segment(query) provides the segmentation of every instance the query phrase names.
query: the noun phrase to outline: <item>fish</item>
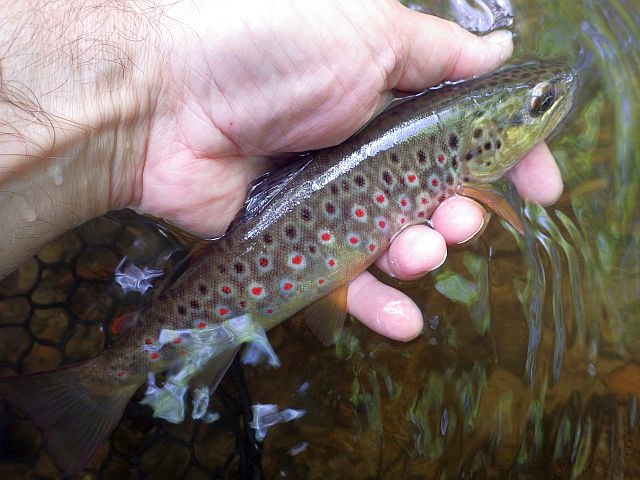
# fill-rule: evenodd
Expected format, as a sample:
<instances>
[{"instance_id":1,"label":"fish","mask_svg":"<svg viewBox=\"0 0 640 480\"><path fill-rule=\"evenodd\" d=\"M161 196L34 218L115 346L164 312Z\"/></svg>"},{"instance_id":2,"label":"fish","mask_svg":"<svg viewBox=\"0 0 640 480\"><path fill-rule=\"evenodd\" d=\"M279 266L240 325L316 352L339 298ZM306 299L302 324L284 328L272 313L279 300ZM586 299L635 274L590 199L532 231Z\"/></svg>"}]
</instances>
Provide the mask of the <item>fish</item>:
<instances>
[{"instance_id":1,"label":"fish","mask_svg":"<svg viewBox=\"0 0 640 480\"><path fill-rule=\"evenodd\" d=\"M187 390L193 391L192 418L205 419L209 398L242 345L250 345L245 355L248 362L263 358L275 366L279 362L264 333L303 309L308 326L325 345L334 343L346 316L347 284L382 255L397 234L408 226L427 222L438 205L453 195L462 194L485 202L521 230L517 214L487 186L504 175L528 150L551 134L571 109L578 81L574 68L561 62L545 60L506 66L493 73L463 81L447 82L418 94L399 97L384 112L342 144L302 155L297 162L280 171L268 173L254 182L242 214L227 233L204 248L180 277L156 296L150 305L117 323L116 329L127 330L115 345L89 361L51 371L0 377L0 395L26 412L41 431L48 451L59 469L71 475L86 466L103 440L114 430L129 400L140 387L148 385L142 402L154 409L154 416L176 423L184 419ZM156 385L156 375L165 373L163 385Z\"/></svg>"}]
</instances>

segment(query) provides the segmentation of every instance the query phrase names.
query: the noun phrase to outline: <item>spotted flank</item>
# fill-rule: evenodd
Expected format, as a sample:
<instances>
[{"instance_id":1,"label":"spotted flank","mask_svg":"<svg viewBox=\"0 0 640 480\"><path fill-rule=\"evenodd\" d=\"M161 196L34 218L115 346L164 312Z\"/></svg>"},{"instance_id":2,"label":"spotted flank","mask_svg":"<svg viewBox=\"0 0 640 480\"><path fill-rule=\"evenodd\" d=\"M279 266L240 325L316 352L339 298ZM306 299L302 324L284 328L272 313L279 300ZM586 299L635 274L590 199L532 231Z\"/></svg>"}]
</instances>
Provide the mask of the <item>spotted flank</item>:
<instances>
[{"instance_id":1,"label":"spotted flank","mask_svg":"<svg viewBox=\"0 0 640 480\"><path fill-rule=\"evenodd\" d=\"M193 418L207 418L209 386L216 386L241 346L252 343L245 359L278 363L263 333L302 309L309 328L327 346L336 340L346 316L347 284L381 256L401 229L427 221L439 204L455 194L465 194L488 205L518 228L518 215L489 184L503 175L531 148L550 134L570 109L576 84L572 68L553 62L533 62L504 68L487 76L440 86L396 103L342 145L306 154L282 169L262 176L251 186L248 202L228 233L199 253L187 270L145 309L115 324L123 334L122 341L89 362L51 372L0 378L0 394L25 410L43 432L46 445L59 468L72 475L88 463L103 439L113 431L127 402L140 386L148 384L143 403L153 408L154 415L174 422L183 420L189 407L185 402L189 388L193 391ZM158 385L156 375L163 373L166 382Z\"/></svg>"}]
</instances>

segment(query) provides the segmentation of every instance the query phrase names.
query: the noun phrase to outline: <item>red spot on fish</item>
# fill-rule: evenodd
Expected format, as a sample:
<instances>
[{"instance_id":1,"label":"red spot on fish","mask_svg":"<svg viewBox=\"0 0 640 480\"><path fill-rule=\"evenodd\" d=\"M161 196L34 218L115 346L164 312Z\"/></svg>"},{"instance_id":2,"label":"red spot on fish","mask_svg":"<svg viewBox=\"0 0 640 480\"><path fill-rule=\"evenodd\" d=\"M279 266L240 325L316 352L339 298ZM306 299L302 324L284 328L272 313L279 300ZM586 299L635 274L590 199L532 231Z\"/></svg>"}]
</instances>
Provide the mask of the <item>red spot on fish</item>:
<instances>
[{"instance_id":1,"label":"red spot on fish","mask_svg":"<svg viewBox=\"0 0 640 480\"><path fill-rule=\"evenodd\" d=\"M412 175L412 174L408 176L408 179L410 183L411 183L415 182L416 178L416 175Z\"/></svg>"},{"instance_id":2,"label":"red spot on fish","mask_svg":"<svg viewBox=\"0 0 640 480\"><path fill-rule=\"evenodd\" d=\"M402 198L400 202L401 206L405 207L406 205L407 207L407 199L403 198Z\"/></svg>"},{"instance_id":3,"label":"red spot on fish","mask_svg":"<svg viewBox=\"0 0 640 480\"><path fill-rule=\"evenodd\" d=\"M204 329L206 327L206 323L205 322L201 322L196 326L200 329Z\"/></svg>"},{"instance_id":4,"label":"red spot on fish","mask_svg":"<svg viewBox=\"0 0 640 480\"><path fill-rule=\"evenodd\" d=\"M251 289L251 293L256 296L257 296L261 295L263 290L262 287L254 287Z\"/></svg>"},{"instance_id":5,"label":"red spot on fish","mask_svg":"<svg viewBox=\"0 0 640 480\"><path fill-rule=\"evenodd\" d=\"M154 360L158 358L158 353L154 352L152 354L151 352L150 358Z\"/></svg>"},{"instance_id":6,"label":"red spot on fish","mask_svg":"<svg viewBox=\"0 0 640 480\"><path fill-rule=\"evenodd\" d=\"M377 194L376 200L378 203L382 203L386 200L385 199L384 195L380 194L378 196Z\"/></svg>"},{"instance_id":7,"label":"red spot on fish","mask_svg":"<svg viewBox=\"0 0 640 480\"><path fill-rule=\"evenodd\" d=\"M330 267L334 267L335 265L335 261L334 259L330 259L328 260L328 264Z\"/></svg>"},{"instance_id":8,"label":"red spot on fish","mask_svg":"<svg viewBox=\"0 0 640 480\"><path fill-rule=\"evenodd\" d=\"M259 263L261 267L265 267L268 266L269 262L270 261L266 258L262 257L261 259L260 257Z\"/></svg>"},{"instance_id":9,"label":"red spot on fish","mask_svg":"<svg viewBox=\"0 0 640 480\"><path fill-rule=\"evenodd\" d=\"M322 242L323 241L329 241L331 238L331 234L326 232L321 235Z\"/></svg>"},{"instance_id":10,"label":"red spot on fish","mask_svg":"<svg viewBox=\"0 0 640 480\"><path fill-rule=\"evenodd\" d=\"M182 338L180 337L176 337L173 341L174 344L180 344L182 342Z\"/></svg>"},{"instance_id":11,"label":"red spot on fish","mask_svg":"<svg viewBox=\"0 0 640 480\"><path fill-rule=\"evenodd\" d=\"M288 291L292 289L293 288L293 284L289 282L285 283L284 282L283 289L286 291Z\"/></svg>"},{"instance_id":12,"label":"red spot on fish","mask_svg":"<svg viewBox=\"0 0 640 480\"><path fill-rule=\"evenodd\" d=\"M437 187L439 185L439 181L438 180L434 178L433 180L432 178L431 184L435 187Z\"/></svg>"},{"instance_id":13,"label":"red spot on fish","mask_svg":"<svg viewBox=\"0 0 640 480\"><path fill-rule=\"evenodd\" d=\"M365 213L363 209L356 209L355 214L356 217L361 218L365 216Z\"/></svg>"},{"instance_id":14,"label":"red spot on fish","mask_svg":"<svg viewBox=\"0 0 640 480\"><path fill-rule=\"evenodd\" d=\"M298 255L295 255L291 260L292 264L296 265L300 265L302 262L302 256Z\"/></svg>"},{"instance_id":15,"label":"red spot on fish","mask_svg":"<svg viewBox=\"0 0 640 480\"><path fill-rule=\"evenodd\" d=\"M125 373L124 371L118 371L116 374L116 376L121 377L122 377L126 374Z\"/></svg>"},{"instance_id":16,"label":"red spot on fish","mask_svg":"<svg viewBox=\"0 0 640 480\"><path fill-rule=\"evenodd\" d=\"M443 195L442 194L439 198L439 202L443 202L445 200L445 196Z\"/></svg>"},{"instance_id":17,"label":"red spot on fish","mask_svg":"<svg viewBox=\"0 0 640 480\"><path fill-rule=\"evenodd\" d=\"M418 217L423 218L426 216L425 212L421 211L418 213Z\"/></svg>"},{"instance_id":18,"label":"red spot on fish","mask_svg":"<svg viewBox=\"0 0 640 480\"><path fill-rule=\"evenodd\" d=\"M220 316L224 316L228 314L229 312L229 310L225 308L220 308L219 311Z\"/></svg>"},{"instance_id":19,"label":"red spot on fish","mask_svg":"<svg viewBox=\"0 0 640 480\"><path fill-rule=\"evenodd\" d=\"M376 247L374 244L370 244L368 248L370 252L371 252L375 251Z\"/></svg>"},{"instance_id":20,"label":"red spot on fish","mask_svg":"<svg viewBox=\"0 0 640 480\"><path fill-rule=\"evenodd\" d=\"M400 222L402 224L406 223L406 219L405 217L401 217Z\"/></svg>"},{"instance_id":21,"label":"red spot on fish","mask_svg":"<svg viewBox=\"0 0 640 480\"><path fill-rule=\"evenodd\" d=\"M273 313L273 309L267 309L266 312L267 314L271 314Z\"/></svg>"},{"instance_id":22,"label":"red spot on fish","mask_svg":"<svg viewBox=\"0 0 640 480\"><path fill-rule=\"evenodd\" d=\"M445 160L445 156L442 154L441 153L438 157L438 162L443 163Z\"/></svg>"},{"instance_id":23,"label":"red spot on fish","mask_svg":"<svg viewBox=\"0 0 640 480\"><path fill-rule=\"evenodd\" d=\"M145 340L145 344L147 345L151 345L153 344L153 340L150 338L146 338Z\"/></svg>"},{"instance_id":24,"label":"red spot on fish","mask_svg":"<svg viewBox=\"0 0 640 480\"><path fill-rule=\"evenodd\" d=\"M353 245L357 244L358 242L358 238L354 236L353 236L349 238L349 242Z\"/></svg>"},{"instance_id":25,"label":"red spot on fish","mask_svg":"<svg viewBox=\"0 0 640 480\"><path fill-rule=\"evenodd\" d=\"M318 282L319 285L323 285L325 282L325 280L323 279L319 279Z\"/></svg>"},{"instance_id":26,"label":"red spot on fish","mask_svg":"<svg viewBox=\"0 0 640 480\"><path fill-rule=\"evenodd\" d=\"M386 225L386 222L384 220L380 220L378 223L378 224L381 229L385 229Z\"/></svg>"},{"instance_id":27,"label":"red spot on fish","mask_svg":"<svg viewBox=\"0 0 640 480\"><path fill-rule=\"evenodd\" d=\"M424 206L425 205L428 203L428 199L425 197L424 196L421 200L421 202Z\"/></svg>"},{"instance_id":28,"label":"red spot on fish","mask_svg":"<svg viewBox=\"0 0 640 480\"><path fill-rule=\"evenodd\" d=\"M239 301L240 308L244 308L246 307L246 303L245 301L241 301L240 303Z\"/></svg>"},{"instance_id":29,"label":"red spot on fish","mask_svg":"<svg viewBox=\"0 0 640 480\"><path fill-rule=\"evenodd\" d=\"M226 294L230 294L231 293L231 289L230 287L225 285L221 289L222 293Z\"/></svg>"}]
</instances>

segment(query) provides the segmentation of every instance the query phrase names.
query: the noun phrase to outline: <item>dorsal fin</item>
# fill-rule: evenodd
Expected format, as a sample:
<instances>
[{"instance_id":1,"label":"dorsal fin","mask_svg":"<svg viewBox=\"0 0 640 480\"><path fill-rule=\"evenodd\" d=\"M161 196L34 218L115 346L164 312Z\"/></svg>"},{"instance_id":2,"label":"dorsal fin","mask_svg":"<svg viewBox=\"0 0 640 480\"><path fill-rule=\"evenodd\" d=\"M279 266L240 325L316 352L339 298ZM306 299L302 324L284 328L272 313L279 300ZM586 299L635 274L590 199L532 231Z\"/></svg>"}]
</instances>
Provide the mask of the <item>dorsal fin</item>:
<instances>
[{"instance_id":1,"label":"dorsal fin","mask_svg":"<svg viewBox=\"0 0 640 480\"><path fill-rule=\"evenodd\" d=\"M227 233L232 230L242 225L262 211L280 191L288 185L292 180L309 166L311 160L310 155L306 154L296 159L290 161L274 170L269 171L255 179L250 183L246 201L244 205L237 214L227 230Z\"/></svg>"},{"instance_id":2,"label":"dorsal fin","mask_svg":"<svg viewBox=\"0 0 640 480\"><path fill-rule=\"evenodd\" d=\"M325 346L329 346L333 344L337 338L343 327L347 311L347 286L345 285L334 290L330 293L309 306L304 311L304 315L305 321L314 334Z\"/></svg>"}]
</instances>

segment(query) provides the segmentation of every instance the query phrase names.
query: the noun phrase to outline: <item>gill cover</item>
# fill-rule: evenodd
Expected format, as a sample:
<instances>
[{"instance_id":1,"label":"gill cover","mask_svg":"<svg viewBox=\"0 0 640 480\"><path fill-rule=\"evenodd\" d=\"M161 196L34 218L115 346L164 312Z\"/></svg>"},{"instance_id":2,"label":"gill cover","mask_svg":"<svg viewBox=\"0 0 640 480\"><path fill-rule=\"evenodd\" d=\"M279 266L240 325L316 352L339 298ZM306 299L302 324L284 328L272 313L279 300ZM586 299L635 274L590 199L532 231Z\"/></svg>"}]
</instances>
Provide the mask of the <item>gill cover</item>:
<instances>
[{"instance_id":1,"label":"gill cover","mask_svg":"<svg viewBox=\"0 0 640 480\"><path fill-rule=\"evenodd\" d=\"M553 62L530 62L521 65L506 67L481 79L469 109L466 149L463 153L464 177L465 183L488 183L499 178L519 161L522 156L536 144L544 140L556 127L571 109L576 88L575 73L570 66Z\"/></svg>"}]
</instances>

